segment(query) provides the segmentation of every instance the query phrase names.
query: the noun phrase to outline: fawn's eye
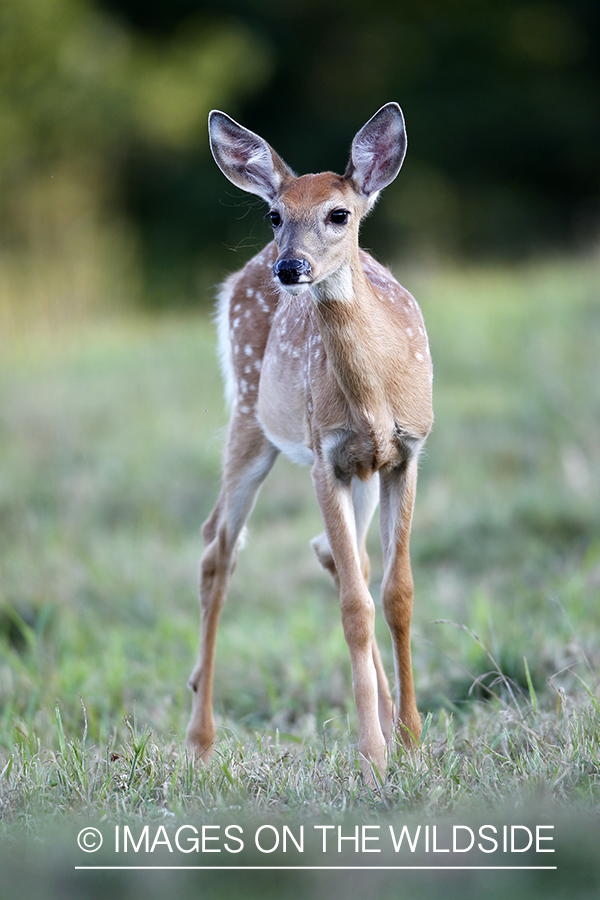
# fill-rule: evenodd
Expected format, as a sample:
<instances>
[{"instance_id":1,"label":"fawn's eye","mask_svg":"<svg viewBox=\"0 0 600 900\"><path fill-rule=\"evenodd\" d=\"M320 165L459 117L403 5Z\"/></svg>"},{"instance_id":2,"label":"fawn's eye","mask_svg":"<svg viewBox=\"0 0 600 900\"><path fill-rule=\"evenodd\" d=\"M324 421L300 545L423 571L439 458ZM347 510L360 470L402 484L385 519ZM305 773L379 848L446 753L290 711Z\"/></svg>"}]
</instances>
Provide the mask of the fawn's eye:
<instances>
[{"instance_id":1,"label":"fawn's eye","mask_svg":"<svg viewBox=\"0 0 600 900\"><path fill-rule=\"evenodd\" d=\"M271 210L265 217L270 221L273 228L278 228L281 224L281 217L279 213L275 210Z\"/></svg>"},{"instance_id":2,"label":"fawn's eye","mask_svg":"<svg viewBox=\"0 0 600 900\"><path fill-rule=\"evenodd\" d=\"M330 213L329 220L332 224L337 225L345 225L347 222L350 214L348 210L342 209L335 209Z\"/></svg>"}]
</instances>

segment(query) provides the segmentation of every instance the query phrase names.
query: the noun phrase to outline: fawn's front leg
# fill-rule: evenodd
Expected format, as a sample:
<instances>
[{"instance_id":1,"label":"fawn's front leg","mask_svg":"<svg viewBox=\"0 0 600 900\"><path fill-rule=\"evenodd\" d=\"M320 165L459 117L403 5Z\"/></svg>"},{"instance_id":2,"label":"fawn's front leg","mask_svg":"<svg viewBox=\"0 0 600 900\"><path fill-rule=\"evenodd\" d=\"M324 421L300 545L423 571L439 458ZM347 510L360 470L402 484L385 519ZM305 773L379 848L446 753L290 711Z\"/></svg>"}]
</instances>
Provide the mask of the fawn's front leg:
<instances>
[{"instance_id":1,"label":"fawn's front leg","mask_svg":"<svg viewBox=\"0 0 600 900\"><path fill-rule=\"evenodd\" d=\"M367 782L373 782L371 764L384 778L387 762L386 742L380 723L378 709L378 675L374 662L374 604L362 572L350 483L345 483L337 478L330 467L324 460L317 458L312 473L314 486L336 568L343 630L350 654L353 688L359 723L359 749L363 774Z\"/></svg>"},{"instance_id":2,"label":"fawn's front leg","mask_svg":"<svg viewBox=\"0 0 600 900\"><path fill-rule=\"evenodd\" d=\"M391 633L394 655L396 679L396 734L406 747L418 743L421 732L421 724L416 703L413 680L411 656L410 636L413 602L413 581L409 556L409 536L416 489L417 464L416 456L399 469L380 474L380 522L384 567L384 577L382 585L382 605L385 618Z\"/></svg>"},{"instance_id":3,"label":"fawn's front leg","mask_svg":"<svg viewBox=\"0 0 600 900\"><path fill-rule=\"evenodd\" d=\"M352 478L352 499L357 543L361 565L361 569L367 588L369 585L370 565L366 547L366 542L369 525L376 509L379 498L379 478L376 472L369 480L363 481L356 476ZM393 704L387 676L382 662L375 636L374 635L372 650L373 661L377 675L378 691L378 711L381 728L388 746L392 743ZM339 593L340 583L332 552L326 534L323 533L310 542L322 567L332 575L336 587Z\"/></svg>"}]
</instances>

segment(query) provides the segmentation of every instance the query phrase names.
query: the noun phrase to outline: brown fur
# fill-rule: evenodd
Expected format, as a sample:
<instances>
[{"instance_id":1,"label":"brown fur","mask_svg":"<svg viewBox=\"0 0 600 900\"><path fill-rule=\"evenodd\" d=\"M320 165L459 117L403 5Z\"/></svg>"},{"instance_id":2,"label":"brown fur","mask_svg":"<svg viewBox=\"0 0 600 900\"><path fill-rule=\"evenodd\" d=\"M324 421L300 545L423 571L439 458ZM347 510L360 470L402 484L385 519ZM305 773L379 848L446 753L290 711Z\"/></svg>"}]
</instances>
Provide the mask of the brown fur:
<instances>
[{"instance_id":1,"label":"brown fur","mask_svg":"<svg viewBox=\"0 0 600 900\"><path fill-rule=\"evenodd\" d=\"M220 336L224 368L232 389L233 410L225 453L222 493L204 529L205 549L201 564L201 646L199 660L190 680L195 695L187 742L202 759L209 758L216 734L212 710L212 677L217 623L235 562L241 533L262 483L281 449L300 460L311 461L314 489L323 517L326 531L312 542L320 562L333 576L339 593L344 633L349 647L359 724L359 745L365 776L371 778L371 764L384 773L387 745L392 739L393 705L374 635L374 605L367 586L369 565L364 544L379 481L380 525L385 568L382 595L383 611L392 636L396 669L397 734L406 744L418 740L421 728L415 702L410 655L410 628L413 594L408 545L416 482L417 456L432 424L431 387L433 373L422 315L414 299L387 271L358 246L358 224L372 203L358 189L355 175L343 177L328 173L295 178L271 148L250 132L252 146L267 147L274 165L270 176L267 152L251 157L266 167L258 179L227 167L220 147L221 133L215 130L215 159L235 184L268 196L281 219L276 239L226 282L221 299ZM272 273L277 259L306 259L310 265L310 282L285 290ZM349 211L348 225L340 228L330 222L331 211L341 208ZM226 120L226 140L241 127Z\"/></svg>"}]
</instances>

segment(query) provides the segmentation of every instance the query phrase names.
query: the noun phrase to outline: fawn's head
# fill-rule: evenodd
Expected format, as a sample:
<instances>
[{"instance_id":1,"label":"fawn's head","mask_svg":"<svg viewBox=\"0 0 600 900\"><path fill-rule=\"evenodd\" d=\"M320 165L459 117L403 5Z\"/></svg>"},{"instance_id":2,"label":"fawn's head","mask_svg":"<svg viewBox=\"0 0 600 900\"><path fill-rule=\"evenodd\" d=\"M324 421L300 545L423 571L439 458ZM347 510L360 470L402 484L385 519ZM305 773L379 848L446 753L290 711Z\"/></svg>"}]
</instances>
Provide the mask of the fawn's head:
<instances>
[{"instance_id":1,"label":"fawn's head","mask_svg":"<svg viewBox=\"0 0 600 900\"><path fill-rule=\"evenodd\" d=\"M397 103L388 103L375 114L356 135L352 143L350 159L344 176L328 172L297 177L267 142L217 110L210 112L209 123L211 150L219 168L233 184L264 199L270 206L269 216L278 250L278 257L272 271L285 290L293 294L333 279L341 284L347 279L353 257L358 251L358 230L361 219L372 207L380 191L394 180L400 169L406 152L406 135L402 111Z\"/></svg>"}]
</instances>

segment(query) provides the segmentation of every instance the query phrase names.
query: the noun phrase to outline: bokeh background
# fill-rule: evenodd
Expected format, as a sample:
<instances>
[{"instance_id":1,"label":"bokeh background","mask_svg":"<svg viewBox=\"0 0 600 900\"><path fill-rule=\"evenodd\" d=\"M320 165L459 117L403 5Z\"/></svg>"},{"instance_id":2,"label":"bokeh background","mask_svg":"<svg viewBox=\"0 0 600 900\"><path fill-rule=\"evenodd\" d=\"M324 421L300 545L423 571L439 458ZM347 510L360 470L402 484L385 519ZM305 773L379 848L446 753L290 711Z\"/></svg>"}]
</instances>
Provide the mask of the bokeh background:
<instances>
[{"instance_id":1,"label":"bokeh background","mask_svg":"<svg viewBox=\"0 0 600 900\"><path fill-rule=\"evenodd\" d=\"M386 100L399 100L406 115L410 147L402 178L389 189L386 205L365 227L363 242L385 256L427 262L440 257L514 258L533 253L593 245L598 240L600 216L600 7L595 0L436 0L416 4L400 0L214 0L3 0L0 17L0 302L5 321L15 309L70 311L113 303L164 307L207 302L209 289L231 265L231 247L241 263L267 236L260 205L226 186L207 149L206 118L211 107L221 108L268 139L296 172L345 169L351 136Z\"/></svg>"},{"instance_id":2,"label":"bokeh background","mask_svg":"<svg viewBox=\"0 0 600 900\"><path fill-rule=\"evenodd\" d=\"M548 814L561 831L558 879L460 880L407 881L406 897L597 897L597 812L600 793L600 619L600 5L597 0L230 0L0 0L0 871L0 895L49 897L153 896L166 889L160 878L81 881L57 832L87 823L213 816L218 809L292 815L327 808L329 813L435 817L508 808ZM400 101L407 121L409 149L403 170L364 225L362 240L420 300L434 358L435 425L422 459L411 551L416 591L412 637L418 704L427 722L428 768L411 780L398 767L395 787L378 806L352 778L356 724L348 656L333 588L307 543L323 528L307 474L281 459L262 492L222 617L214 684L223 766L197 772L179 765L191 698L186 683L197 653L199 527L216 501L225 417L211 314L216 284L270 239L262 202L233 188L216 168L208 150L206 115L215 106L267 138L295 171L345 170L352 135L384 102ZM255 879L247 896L398 896L399 879L356 881ZM200 875L180 883L182 896L229 896L230 882ZM375 525L368 543L376 604L382 567ZM378 638L388 673L393 670L388 630L377 615ZM329 772L339 764L339 798Z\"/></svg>"}]
</instances>

